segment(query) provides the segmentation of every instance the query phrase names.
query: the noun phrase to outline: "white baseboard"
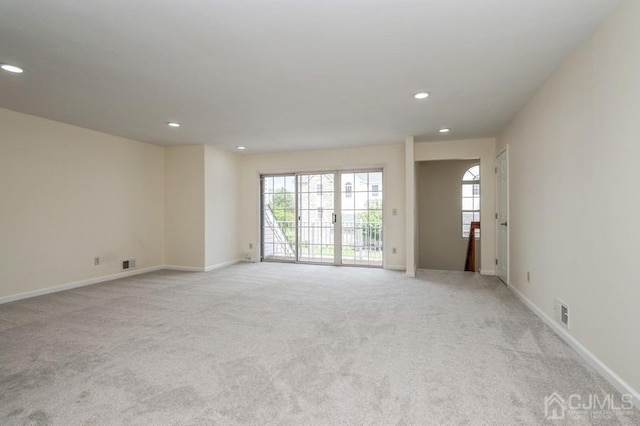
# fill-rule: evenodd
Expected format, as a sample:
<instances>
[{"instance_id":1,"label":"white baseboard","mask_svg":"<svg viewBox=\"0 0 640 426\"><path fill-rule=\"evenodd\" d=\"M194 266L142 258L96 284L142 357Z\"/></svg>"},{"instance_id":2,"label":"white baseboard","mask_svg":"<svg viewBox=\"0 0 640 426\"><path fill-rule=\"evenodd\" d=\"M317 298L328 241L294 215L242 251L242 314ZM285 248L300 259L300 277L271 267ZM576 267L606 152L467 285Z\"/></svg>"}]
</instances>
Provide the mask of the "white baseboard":
<instances>
[{"instance_id":1,"label":"white baseboard","mask_svg":"<svg viewBox=\"0 0 640 426\"><path fill-rule=\"evenodd\" d=\"M242 261L241 259L235 259L233 260L224 262L217 264L211 265L204 267L179 266L177 265L164 265L164 269L179 271L192 272L208 272L213 270L218 269L238 263Z\"/></svg>"},{"instance_id":2,"label":"white baseboard","mask_svg":"<svg viewBox=\"0 0 640 426\"><path fill-rule=\"evenodd\" d=\"M385 265L383 268L388 270L401 271L405 271L406 269L406 267L401 265L388 265L390 266Z\"/></svg>"},{"instance_id":3,"label":"white baseboard","mask_svg":"<svg viewBox=\"0 0 640 426\"><path fill-rule=\"evenodd\" d=\"M181 266L175 265L165 265L164 264L163 269L170 270L188 272L204 272L206 268L200 267Z\"/></svg>"},{"instance_id":4,"label":"white baseboard","mask_svg":"<svg viewBox=\"0 0 640 426\"><path fill-rule=\"evenodd\" d=\"M204 271L207 272L217 269L218 269L238 263L239 263L243 260L241 259L236 259L232 260L213 265L208 266L204 268Z\"/></svg>"},{"instance_id":5,"label":"white baseboard","mask_svg":"<svg viewBox=\"0 0 640 426\"><path fill-rule=\"evenodd\" d=\"M205 272L231 265L240 262L240 259L230 261L204 267L189 267L173 265L161 265L138 269L134 269L129 271L87 279L72 282L36 290L0 297L0 304L8 303L19 300L62 291L85 286L141 274L161 270L171 270L191 272Z\"/></svg>"},{"instance_id":6,"label":"white baseboard","mask_svg":"<svg viewBox=\"0 0 640 426\"><path fill-rule=\"evenodd\" d=\"M155 271L164 269L163 265L156 266L138 269L134 269L129 271L108 275L82 280L67 283L60 285L25 292L7 296L0 298L0 304L8 303L19 300L38 296L62 291L98 283Z\"/></svg>"},{"instance_id":7,"label":"white baseboard","mask_svg":"<svg viewBox=\"0 0 640 426\"><path fill-rule=\"evenodd\" d=\"M495 270L484 270L480 269L479 273L482 275L491 276L495 276L496 274Z\"/></svg>"},{"instance_id":8,"label":"white baseboard","mask_svg":"<svg viewBox=\"0 0 640 426\"><path fill-rule=\"evenodd\" d=\"M610 383L622 394L629 394L633 397L635 407L640 410L640 393L619 376L570 334L566 329L562 327L512 285L507 286L525 305L539 317L563 340L582 357L586 360Z\"/></svg>"}]
</instances>

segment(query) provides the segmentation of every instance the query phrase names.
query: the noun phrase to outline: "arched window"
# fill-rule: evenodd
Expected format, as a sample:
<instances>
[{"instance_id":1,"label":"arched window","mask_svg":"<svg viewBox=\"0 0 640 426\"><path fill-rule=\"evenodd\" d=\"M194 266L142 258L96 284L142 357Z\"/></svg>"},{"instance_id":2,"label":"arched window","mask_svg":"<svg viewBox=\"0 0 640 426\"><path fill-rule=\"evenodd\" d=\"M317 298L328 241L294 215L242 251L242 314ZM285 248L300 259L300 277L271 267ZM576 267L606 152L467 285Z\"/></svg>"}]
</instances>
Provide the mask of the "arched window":
<instances>
[{"instance_id":1,"label":"arched window","mask_svg":"<svg viewBox=\"0 0 640 426\"><path fill-rule=\"evenodd\" d=\"M345 194L346 198L351 198L352 194L352 184L351 182L347 182L346 184L345 182Z\"/></svg>"},{"instance_id":2,"label":"arched window","mask_svg":"<svg viewBox=\"0 0 640 426\"><path fill-rule=\"evenodd\" d=\"M474 165L465 172L462 179L462 238L468 238L471 224L471 222L480 221L480 165ZM476 230L476 238L479 238L479 232Z\"/></svg>"}]
</instances>

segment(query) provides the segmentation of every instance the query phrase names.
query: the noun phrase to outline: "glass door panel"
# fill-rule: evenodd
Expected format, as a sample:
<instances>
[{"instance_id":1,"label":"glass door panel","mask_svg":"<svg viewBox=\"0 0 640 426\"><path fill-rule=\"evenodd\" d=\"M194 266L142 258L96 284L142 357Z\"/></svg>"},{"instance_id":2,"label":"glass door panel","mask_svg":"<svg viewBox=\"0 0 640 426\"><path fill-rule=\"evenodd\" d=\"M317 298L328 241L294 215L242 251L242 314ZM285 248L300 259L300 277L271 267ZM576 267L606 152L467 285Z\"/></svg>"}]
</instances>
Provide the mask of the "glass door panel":
<instances>
[{"instance_id":1,"label":"glass door panel","mask_svg":"<svg viewBox=\"0 0 640 426\"><path fill-rule=\"evenodd\" d=\"M335 246L334 241L335 224L334 205L334 173L325 173L323 174L301 174L297 176L298 182L298 261L312 263L334 263Z\"/></svg>"},{"instance_id":2,"label":"glass door panel","mask_svg":"<svg viewBox=\"0 0 640 426\"><path fill-rule=\"evenodd\" d=\"M261 220L262 246L262 251L261 255L263 260L296 261L296 256L295 197L295 175L281 175L279 176L263 176L261 180L262 192Z\"/></svg>"},{"instance_id":3,"label":"glass door panel","mask_svg":"<svg viewBox=\"0 0 640 426\"><path fill-rule=\"evenodd\" d=\"M341 206L342 264L352 265L382 266L383 257L382 232L382 171L371 172L341 173Z\"/></svg>"}]
</instances>

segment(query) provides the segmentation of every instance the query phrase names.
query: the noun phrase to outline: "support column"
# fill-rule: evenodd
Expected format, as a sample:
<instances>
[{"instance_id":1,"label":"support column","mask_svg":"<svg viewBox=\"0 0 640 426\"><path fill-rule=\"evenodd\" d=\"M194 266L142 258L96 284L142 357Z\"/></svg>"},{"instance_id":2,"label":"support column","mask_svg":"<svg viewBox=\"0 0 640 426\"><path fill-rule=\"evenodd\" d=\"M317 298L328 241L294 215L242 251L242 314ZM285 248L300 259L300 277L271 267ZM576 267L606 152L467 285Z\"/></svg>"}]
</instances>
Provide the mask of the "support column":
<instances>
[{"instance_id":1,"label":"support column","mask_svg":"<svg viewBox=\"0 0 640 426\"><path fill-rule=\"evenodd\" d=\"M414 137L407 137L405 140L405 167L406 207L406 223L405 227L406 233L405 237L406 243L406 275L409 277L415 277L416 273L416 255L417 251L416 244L416 185L414 153Z\"/></svg>"}]
</instances>

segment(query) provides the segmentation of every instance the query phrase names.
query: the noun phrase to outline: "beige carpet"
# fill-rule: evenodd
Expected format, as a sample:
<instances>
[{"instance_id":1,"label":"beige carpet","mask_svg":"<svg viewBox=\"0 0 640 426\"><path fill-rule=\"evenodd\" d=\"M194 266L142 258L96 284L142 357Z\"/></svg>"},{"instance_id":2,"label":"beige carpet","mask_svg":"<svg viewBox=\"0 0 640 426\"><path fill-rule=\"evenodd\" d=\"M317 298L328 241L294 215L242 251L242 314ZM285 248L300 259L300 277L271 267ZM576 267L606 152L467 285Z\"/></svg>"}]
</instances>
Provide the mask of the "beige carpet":
<instances>
[{"instance_id":1,"label":"beige carpet","mask_svg":"<svg viewBox=\"0 0 640 426\"><path fill-rule=\"evenodd\" d=\"M620 395L495 279L470 273L425 271L416 279L406 279L402 273L375 269L279 264L241 264L208 273L157 272L7 304L0 306L0 425L44 424L73 425L152 424L156 425L263 424L305 425L374 424L545 424L544 397L556 391L561 395ZM639 412L618 410L601 413L606 419L577 418L576 424L640 424Z\"/></svg>"}]
</instances>

